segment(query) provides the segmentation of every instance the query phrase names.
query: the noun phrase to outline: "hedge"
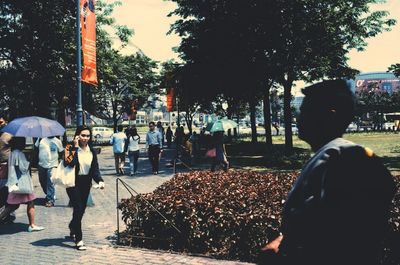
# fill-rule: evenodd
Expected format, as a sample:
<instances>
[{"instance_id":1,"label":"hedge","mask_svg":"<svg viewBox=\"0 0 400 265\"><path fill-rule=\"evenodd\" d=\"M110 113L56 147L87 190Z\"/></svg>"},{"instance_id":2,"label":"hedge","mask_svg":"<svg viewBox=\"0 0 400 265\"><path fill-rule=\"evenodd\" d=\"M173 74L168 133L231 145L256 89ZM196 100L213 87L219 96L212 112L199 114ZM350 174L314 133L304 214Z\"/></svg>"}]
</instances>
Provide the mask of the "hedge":
<instances>
[{"instance_id":1,"label":"hedge","mask_svg":"<svg viewBox=\"0 0 400 265\"><path fill-rule=\"evenodd\" d=\"M203 254L217 258L255 262L260 249L267 241L276 238L281 222L281 211L289 190L297 176L297 172L256 173L248 171L233 170L228 173L200 171L178 174L151 193L141 195L147 200L153 204L159 211L174 223L181 233L174 230L170 224L164 220L139 196L123 200L119 206L122 211L122 218L128 227L122 237L122 243L127 245L157 249L163 249L184 252ZM398 257L393 256L399 253L400 193L396 194L390 220L392 231L390 237L386 240L385 255L386 264L398 264ZM400 189L400 175L395 178ZM394 250L396 243L398 248Z\"/></svg>"}]
</instances>

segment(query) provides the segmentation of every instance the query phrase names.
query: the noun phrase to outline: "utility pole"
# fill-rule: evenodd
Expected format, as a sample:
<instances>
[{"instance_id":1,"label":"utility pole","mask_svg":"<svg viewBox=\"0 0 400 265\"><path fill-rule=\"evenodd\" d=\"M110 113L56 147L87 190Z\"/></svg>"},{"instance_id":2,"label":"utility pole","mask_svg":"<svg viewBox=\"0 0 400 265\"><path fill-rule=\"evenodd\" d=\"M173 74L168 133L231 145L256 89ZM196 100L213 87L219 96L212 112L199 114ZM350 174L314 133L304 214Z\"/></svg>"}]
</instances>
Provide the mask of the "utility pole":
<instances>
[{"instance_id":1,"label":"utility pole","mask_svg":"<svg viewBox=\"0 0 400 265\"><path fill-rule=\"evenodd\" d=\"M76 122L77 126L79 126L83 125L83 116L82 99L82 95L81 74L81 48L80 27L80 0L76 0L76 9L77 7L76 16L76 46L77 68L77 74L76 78L77 84L77 95L76 116Z\"/></svg>"}]
</instances>

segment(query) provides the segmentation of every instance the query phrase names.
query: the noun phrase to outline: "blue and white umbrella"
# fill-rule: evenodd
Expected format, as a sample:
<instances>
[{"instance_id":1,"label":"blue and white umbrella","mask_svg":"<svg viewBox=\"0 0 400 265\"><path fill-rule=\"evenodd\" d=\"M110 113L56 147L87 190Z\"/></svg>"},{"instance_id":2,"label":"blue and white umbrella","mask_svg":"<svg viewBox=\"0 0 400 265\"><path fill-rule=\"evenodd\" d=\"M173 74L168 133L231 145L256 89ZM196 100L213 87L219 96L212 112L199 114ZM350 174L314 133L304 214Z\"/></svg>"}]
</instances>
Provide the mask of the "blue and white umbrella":
<instances>
[{"instance_id":1,"label":"blue and white umbrella","mask_svg":"<svg viewBox=\"0 0 400 265\"><path fill-rule=\"evenodd\" d=\"M230 129L236 128L238 125L237 123L229 119L224 119L220 120L207 124L206 131L213 132L222 132L226 131Z\"/></svg>"},{"instance_id":2,"label":"blue and white umbrella","mask_svg":"<svg viewBox=\"0 0 400 265\"><path fill-rule=\"evenodd\" d=\"M64 134L65 128L59 123L57 121L35 116L31 116L25 117L15 119L5 126L2 130L2 132L6 132L11 134L17 137L32 137L43 138L53 136L60 136Z\"/></svg>"}]
</instances>

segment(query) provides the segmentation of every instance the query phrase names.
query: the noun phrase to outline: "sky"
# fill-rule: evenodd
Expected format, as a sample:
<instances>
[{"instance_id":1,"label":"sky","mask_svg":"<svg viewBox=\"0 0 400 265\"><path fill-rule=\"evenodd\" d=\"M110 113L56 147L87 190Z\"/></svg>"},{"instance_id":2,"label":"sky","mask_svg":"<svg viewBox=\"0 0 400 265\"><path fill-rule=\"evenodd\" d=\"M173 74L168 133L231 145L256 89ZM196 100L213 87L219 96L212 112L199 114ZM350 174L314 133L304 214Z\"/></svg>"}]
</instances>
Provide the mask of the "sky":
<instances>
[{"instance_id":1,"label":"sky","mask_svg":"<svg viewBox=\"0 0 400 265\"><path fill-rule=\"evenodd\" d=\"M135 33L132 39L132 43L139 48L149 57L157 61L164 61L178 58L177 54L172 51L173 47L179 46L180 40L179 36L173 34L166 35L170 28L170 26L178 17L167 17L168 14L176 8L176 3L163 0L122 0L122 6L116 8L114 13L117 23L127 26L134 29ZM386 10L390 12L390 17L398 20L397 25L389 32L385 32L373 38L368 40L368 45L363 52L352 51L348 54L350 59L348 62L350 66L363 72L386 71L391 64L400 63L400 0L388 0L386 3L377 5L380 10ZM133 47L132 44L128 49Z\"/></svg>"}]
</instances>

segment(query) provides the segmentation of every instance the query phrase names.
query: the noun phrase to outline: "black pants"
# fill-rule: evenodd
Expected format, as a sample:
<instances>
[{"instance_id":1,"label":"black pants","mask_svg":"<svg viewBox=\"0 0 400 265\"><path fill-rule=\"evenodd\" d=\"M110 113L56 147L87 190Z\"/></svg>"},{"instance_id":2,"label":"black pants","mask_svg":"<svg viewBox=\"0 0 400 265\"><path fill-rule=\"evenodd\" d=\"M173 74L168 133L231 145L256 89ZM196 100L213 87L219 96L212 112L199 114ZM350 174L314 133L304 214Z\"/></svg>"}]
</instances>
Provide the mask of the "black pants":
<instances>
[{"instance_id":1,"label":"black pants","mask_svg":"<svg viewBox=\"0 0 400 265\"><path fill-rule=\"evenodd\" d=\"M154 172L158 172L159 168L159 162L160 146L156 145L150 145L149 147L148 154L150 162L152 166L152 171Z\"/></svg>"},{"instance_id":2,"label":"black pants","mask_svg":"<svg viewBox=\"0 0 400 265\"><path fill-rule=\"evenodd\" d=\"M76 242L82 241L82 228L81 224L84 213L86 208L88 197L90 190L91 186L92 178L87 175L82 176L80 174L76 179L75 187L67 188L66 190L73 208L73 216L69 226L71 233L75 235Z\"/></svg>"},{"instance_id":3,"label":"black pants","mask_svg":"<svg viewBox=\"0 0 400 265\"><path fill-rule=\"evenodd\" d=\"M223 164L224 170L225 172L228 171L229 166L229 162L226 160L218 160L217 158L213 158L211 167L211 171L214 172L216 167L217 166L221 164Z\"/></svg>"}]
</instances>

